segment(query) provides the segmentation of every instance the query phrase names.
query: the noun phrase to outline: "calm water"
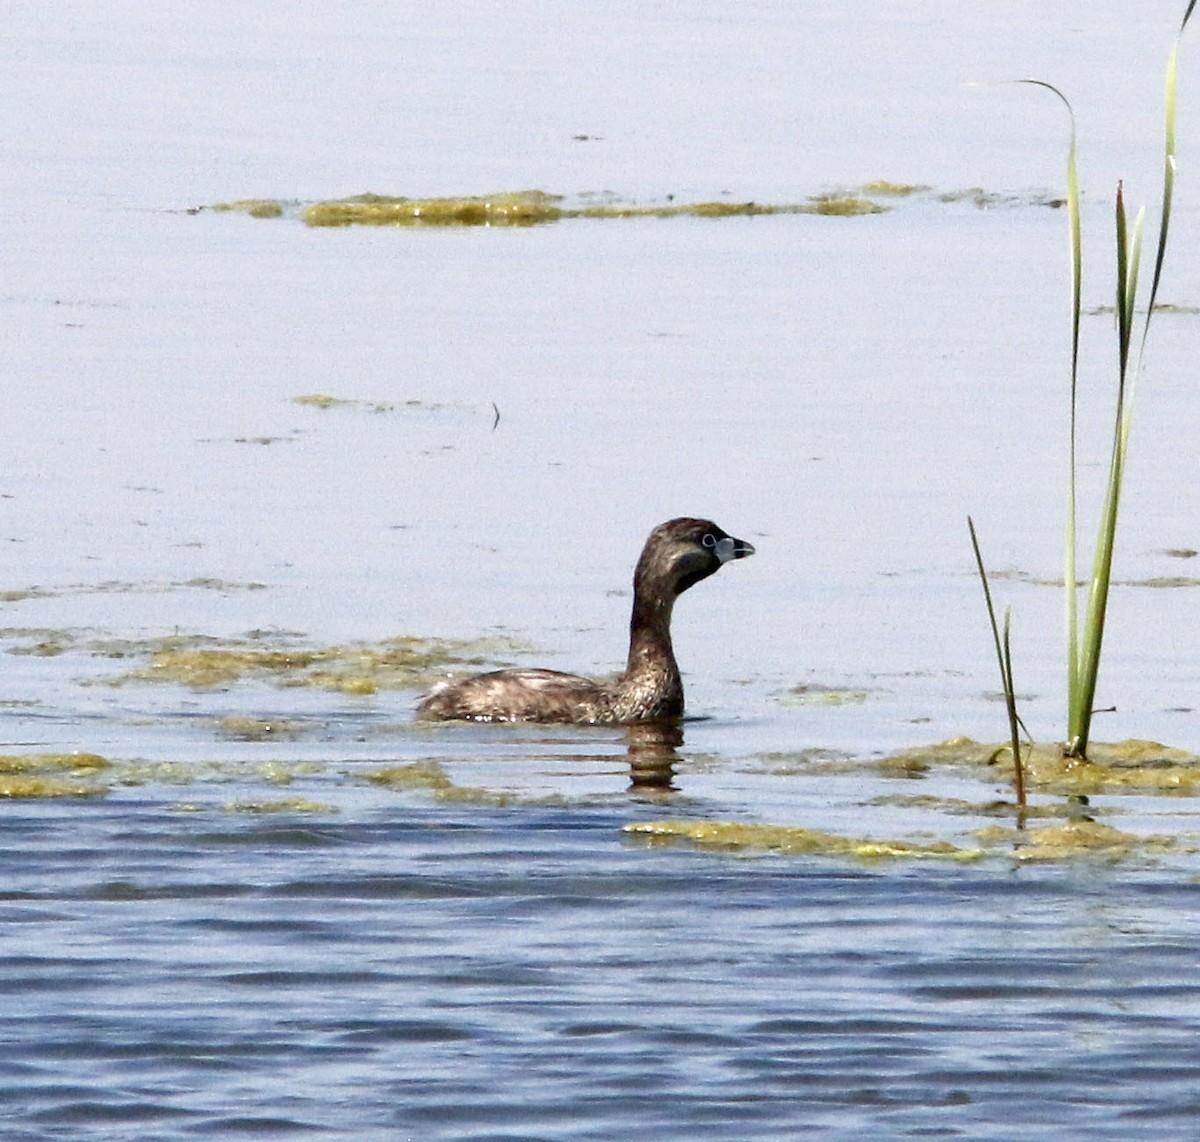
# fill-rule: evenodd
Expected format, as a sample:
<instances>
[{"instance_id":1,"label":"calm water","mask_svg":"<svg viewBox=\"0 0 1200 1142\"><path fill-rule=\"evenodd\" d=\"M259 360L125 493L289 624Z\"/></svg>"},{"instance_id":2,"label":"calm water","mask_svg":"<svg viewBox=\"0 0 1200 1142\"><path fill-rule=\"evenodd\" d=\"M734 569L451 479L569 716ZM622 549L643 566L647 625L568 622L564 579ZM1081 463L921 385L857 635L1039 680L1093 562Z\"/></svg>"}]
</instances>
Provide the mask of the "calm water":
<instances>
[{"instance_id":1,"label":"calm water","mask_svg":"<svg viewBox=\"0 0 1200 1142\"><path fill-rule=\"evenodd\" d=\"M895 1137L1195 1136L1198 817L1191 798L1101 794L1086 811L1132 837L1169 836L1174 846L1026 864L999 847L974 863L763 854L646 842L623 827L660 818L755 822L971 848L1008 790L976 772L892 772L872 763L893 749L1003 733L964 519L972 511L1015 617L1018 680L1031 730L1045 741L1062 732L1059 571L1066 362L1062 212L1033 203L1062 182L1062 111L1029 89L963 85L1030 75L1057 82L1077 103L1090 230L1086 304L1108 303L1108 195L1121 175L1135 200L1157 193L1161 72L1182 3L1027 5L739 3L567 5L360 4L351 13L216 2L199 11L14 2L7 23L0 226L5 465L0 476L0 755L94 752L110 766L52 777L105 786L106 795L0 801L0 1137L14 1138L350 1137L504 1139ZM759 549L681 601L675 629L691 710L669 792L629 790L630 749L621 732L412 726L413 688L354 695L251 676L200 689L130 677L167 635L303 648L374 647L394 635L514 639L548 665L604 672L623 660L630 566L650 526L678 514L708 514ZM1193 313L1161 317L1139 402L1101 696L1100 738L1145 737L1200 751L1196 588L1151 585L1200 575ZM322 230L188 208L258 195L301 203L361 191L417 195L516 190L786 202L880 178L934 188L876 217L580 222L524 230ZM1200 304L1199 155L1192 42L1184 53L1177 228L1163 297L1186 310ZM1100 402L1111 389L1109 316L1088 318L1087 375ZM1102 462L1106 429L1091 405L1083 442ZM1006 197L987 208L938 197L976 187ZM348 402L323 410L294 400L317 392ZM1103 473L1088 460L1087 511Z\"/></svg>"}]
</instances>

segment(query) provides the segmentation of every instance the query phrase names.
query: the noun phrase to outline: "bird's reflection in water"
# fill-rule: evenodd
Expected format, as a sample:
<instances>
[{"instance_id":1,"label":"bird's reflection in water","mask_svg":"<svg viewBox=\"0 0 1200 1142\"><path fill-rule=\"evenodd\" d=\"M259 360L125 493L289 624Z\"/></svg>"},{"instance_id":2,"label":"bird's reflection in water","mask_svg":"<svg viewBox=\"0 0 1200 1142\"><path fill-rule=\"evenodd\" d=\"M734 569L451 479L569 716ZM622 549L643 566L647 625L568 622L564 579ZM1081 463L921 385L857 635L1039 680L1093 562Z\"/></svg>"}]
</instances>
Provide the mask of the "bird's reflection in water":
<instances>
[{"instance_id":1,"label":"bird's reflection in water","mask_svg":"<svg viewBox=\"0 0 1200 1142\"><path fill-rule=\"evenodd\" d=\"M680 759L676 749L683 744L682 726L677 721L628 724L625 728L630 769L630 789L642 791L673 791L674 765Z\"/></svg>"}]
</instances>

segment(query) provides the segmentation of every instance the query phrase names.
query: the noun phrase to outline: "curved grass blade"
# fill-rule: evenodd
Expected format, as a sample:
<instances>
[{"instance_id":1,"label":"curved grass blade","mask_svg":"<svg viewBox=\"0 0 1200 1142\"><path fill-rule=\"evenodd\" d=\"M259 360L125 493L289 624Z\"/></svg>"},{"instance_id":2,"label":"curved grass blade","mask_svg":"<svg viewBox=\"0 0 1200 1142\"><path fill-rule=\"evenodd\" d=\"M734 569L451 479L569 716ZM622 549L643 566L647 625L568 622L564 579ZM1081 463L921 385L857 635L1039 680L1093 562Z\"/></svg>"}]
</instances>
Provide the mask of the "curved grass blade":
<instances>
[{"instance_id":1,"label":"curved grass blade","mask_svg":"<svg viewBox=\"0 0 1200 1142\"><path fill-rule=\"evenodd\" d=\"M1005 619L1002 638L997 621L989 584L973 519L968 515L968 526L977 566L982 585L996 653L999 666L1010 732L1010 743L1014 760L1014 779L1018 806L1025 808L1026 798L1019 732L1022 725L1017 709L1010 641L1011 609L1006 609Z\"/></svg>"}]
</instances>

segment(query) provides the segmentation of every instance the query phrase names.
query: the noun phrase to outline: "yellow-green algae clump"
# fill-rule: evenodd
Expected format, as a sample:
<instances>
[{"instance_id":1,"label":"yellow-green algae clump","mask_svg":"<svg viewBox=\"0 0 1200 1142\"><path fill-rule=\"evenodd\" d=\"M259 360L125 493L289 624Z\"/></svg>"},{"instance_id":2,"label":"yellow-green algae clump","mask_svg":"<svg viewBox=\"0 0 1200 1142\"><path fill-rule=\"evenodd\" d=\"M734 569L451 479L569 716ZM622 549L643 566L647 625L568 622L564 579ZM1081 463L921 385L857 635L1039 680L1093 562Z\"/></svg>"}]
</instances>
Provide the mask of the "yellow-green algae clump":
<instances>
[{"instance_id":1,"label":"yellow-green algae clump","mask_svg":"<svg viewBox=\"0 0 1200 1142\"><path fill-rule=\"evenodd\" d=\"M685 841L704 847L730 850L873 860L894 859L906 860L929 859L972 861L991 855L1005 855L1022 862L1066 860L1083 856L1118 860L1133 855L1165 851L1175 847L1174 838L1137 836L1094 821L1084 819L1029 829L991 825L977 831L978 847L961 847L945 841L925 843L841 836L803 827L710 820L664 820L627 824L623 831L653 842Z\"/></svg>"},{"instance_id":2,"label":"yellow-green algae clump","mask_svg":"<svg viewBox=\"0 0 1200 1142\"><path fill-rule=\"evenodd\" d=\"M445 410L447 406L414 398L396 402L389 402L339 397L324 393L309 393L292 397L292 403L305 407L315 408L322 411L333 409L352 409L366 411L377 414L393 413L402 411L411 412L418 410L436 412Z\"/></svg>"},{"instance_id":3,"label":"yellow-green algae clump","mask_svg":"<svg viewBox=\"0 0 1200 1142\"><path fill-rule=\"evenodd\" d=\"M148 665L110 680L114 685L135 682L165 682L200 690L227 686L246 680L264 680L279 686L311 686L343 693L370 695L381 689L403 689L424 686L451 667L477 667L495 662L496 654L519 653L524 649L509 640L441 640L401 636L376 643L307 647L292 641L261 636L221 641L197 636L173 636L145 643L141 651L149 657Z\"/></svg>"},{"instance_id":4,"label":"yellow-green algae clump","mask_svg":"<svg viewBox=\"0 0 1200 1142\"><path fill-rule=\"evenodd\" d=\"M446 774L441 765L433 761L427 761L379 768L361 775L370 783L394 790L416 790L429 793L435 800L498 807L508 807L514 805L560 805L566 802L560 795L530 796L513 791L489 789L482 787L456 785Z\"/></svg>"},{"instance_id":5,"label":"yellow-green algae clump","mask_svg":"<svg viewBox=\"0 0 1200 1142\"><path fill-rule=\"evenodd\" d=\"M810 854L867 859L900 858L934 858L954 860L973 860L983 855L983 849L962 849L948 842L917 843L899 840L882 840L848 837L800 827L711 820L660 820L627 824L623 831L654 841L684 840L707 847L767 851L791 854Z\"/></svg>"},{"instance_id":6,"label":"yellow-green algae clump","mask_svg":"<svg viewBox=\"0 0 1200 1142\"><path fill-rule=\"evenodd\" d=\"M216 212L240 212L256 218L275 218L280 217L284 214L285 208L283 203L277 200L267 199L242 199L213 205L210 209Z\"/></svg>"},{"instance_id":7,"label":"yellow-green algae clump","mask_svg":"<svg viewBox=\"0 0 1200 1142\"><path fill-rule=\"evenodd\" d=\"M110 766L105 758L89 752L17 755L0 755L0 798L31 798L101 796L108 792L108 785L93 780L96 774Z\"/></svg>"},{"instance_id":8,"label":"yellow-green algae clump","mask_svg":"<svg viewBox=\"0 0 1200 1142\"><path fill-rule=\"evenodd\" d=\"M414 226L530 226L572 219L660 218L682 217L719 218L787 214L855 215L880 213L887 208L853 193L830 193L813 196L801 203L773 204L750 201L673 202L643 205L615 201L570 203L562 196L534 190L478 196L462 196L415 198L367 194L312 204L301 211L304 222L313 227L357 225Z\"/></svg>"},{"instance_id":9,"label":"yellow-green algae clump","mask_svg":"<svg viewBox=\"0 0 1200 1142\"><path fill-rule=\"evenodd\" d=\"M335 806L301 797L227 802L223 807L225 811L234 813L269 814L300 813L305 814L333 814L339 812Z\"/></svg>"},{"instance_id":10,"label":"yellow-green algae clump","mask_svg":"<svg viewBox=\"0 0 1200 1142\"><path fill-rule=\"evenodd\" d=\"M1026 785L1048 794L1083 795L1128 791L1153 792L1190 796L1200 792L1200 756L1155 742L1133 739L1115 743L1091 743L1087 760L1064 757L1059 744L1022 747L1022 758ZM989 770L1004 781L1013 779L1012 749L1007 745L990 745L959 737L927 748L901 751L879 761L881 768L916 773L940 766Z\"/></svg>"},{"instance_id":11,"label":"yellow-green algae clump","mask_svg":"<svg viewBox=\"0 0 1200 1142\"><path fill-rule=\"evenodd\" d=\"M355 225L418 227L529 227L568 220L690 217L715 219L767 215L818 215L851 217L877 214L893 209L896 202L912 199L944 204L968 202L982 209L1000 206L1061 205L1061 200L1043 193L1004 194L973 188L938 193L929 185L878 179L859 186L811 194L795 202L765 202L727 198L683 202L671 195L664 201L641 203L625 201L612 194L583 194L571 197L534 189L479 195L456 195L415 197L369 193L306 204L269 199L246 199L216 204L208 209L216 211L239 211L254 217L298 216L310 227L337 227Z\"/></svg>"},{"instance_id":12,"label":"yellow-green algae clump","mask_svg":"<svg viewBox=\"0 0 1200 1142\"><path fill-rule=\"evenodd\" d=\"M1097 857L1109 860L1118 860L1137 855L1166 851L1177 847L1173 837L1135 835L1086 818L1027 830L994 825L980 830L975 834L981 842L999 852L1007 849L1007 855L1022 862L1057 861L1086 857Z\"/></svg>"}]
</instances>

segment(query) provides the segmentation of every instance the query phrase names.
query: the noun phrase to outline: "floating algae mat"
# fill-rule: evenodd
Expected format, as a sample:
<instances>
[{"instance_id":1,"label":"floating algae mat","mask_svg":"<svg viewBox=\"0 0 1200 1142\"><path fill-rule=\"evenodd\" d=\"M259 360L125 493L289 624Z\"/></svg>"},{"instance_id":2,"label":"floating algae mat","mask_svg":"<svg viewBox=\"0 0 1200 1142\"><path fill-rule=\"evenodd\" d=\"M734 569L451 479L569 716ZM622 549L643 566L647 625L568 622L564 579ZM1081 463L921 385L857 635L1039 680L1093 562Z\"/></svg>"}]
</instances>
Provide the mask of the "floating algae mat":
<instances>
[{"instance_id":1,"label":"floating algae mat","mask_svg":"<svg viewBox=\"0 0 1200 1142\"><path fill-rule=\"evenodd\" d=\"M542 795L530 795L511 790L459 785L453 782L438 761L428 761L377 768L361 775L369 784L397 791L420 791L428 794L436 800L491 807L508 807L516 805L537 806L560 806L568 803L568 799L558 794Z\"/></svg>"},{"instance_id":2,"label":"floating algae mat","mask_svg":"<svg viewBox=\"0 0 1200 1142\"><path fill-rule=\"evenodd\" d=\"M1200 795L1200 756L1154 742L1138 740L1092 744L1089 761L1064 758L1058 744L1023 748L1027 787L1038 799L1020 808L1011 790L1013 768L1010 747L958 738L879 757L860 758L818 749L758 755L747 772L773 778L833 783L856 777L869 789L876 780L903 780L905 793L878 793L856 804L918 814L920 831L897 839L842 835L789 824L708 819L661 820L627 825L625 831L651 842L684 842L704 848L734 852L815 855L835 858L964 861L1000 856L1023 862L1087 859L1119 860L1198 851L1195 828L1146 831L1126 831L1095 819L1133 815L1142 819L1162 816L1164 811L1150 809L1147 798L1192 798ZM945 840L939 818L959 820ZM1198 813L1181 807L1176 816L1194 819ZM982 819L975 828L961 823L971 817ZM913 784L929 779L929 792ZM971 785L979 786L982 796L971 796Z\"/></svg>"},{"instance_id":3,"label":"floating algae mat","mask_svg":"<svg viewBox=\"0 0 1200 1142\"><path fill-rule=\"evenodd\" d=\"M809 828L712 820L662 820L627 824L623 831L652 841L684 840L706 847L798 854L808 854L869 859L900 858L936 858L954 860L974 860L984 855L984 850L960 848L948 842L916 843L899 840L879 840L841 836Z\"/></svg>"},{"instance_id":4,"label":"floating algae mat","mask_svg":"<svg viewBox=\"0 0 1200 1142\"><path fill-rule=\"evenodd\" d=\"M90 797L104 795L108 790L107 786L95 780L95 775L109 767L109 762L101 756L89 753L0 755L0 798Z\"/></svg>"},{"instance_id":5,"label":"floating algae mat","mask_svg":"<svg viewBox=\"0 0 1200 1142\"><path fill-rule=\"evenodd\" d=\"M690 217L714 219L774 215L817 215L851 217L877 214L893 209L893 203L910 199L946 205L966 203L980 209L1024 205L1059 206L1061 201L1043 193L1010 195L975 188L938 193L929 186L878 180L857 187L812 194L796 202L770 203L726 197L714 200L678 201L671 195L666 201L646 203L627 202L614 195L582 195L571 197L535 190L464 196L412 197L368 193L309 204L273 199L246 199L215 204L205 209L218 212L241 212L257 218L297 217L313 228L357 225L451 227L474 226L527 227L569 220Z\"/></svg>"},{"instance_id":6,"label":"floating algae mat","mask_svg":"<svg viewBox=\"0 0 1200 1142\"><path fill-rule=\"evenodd\" d=\"M1200 756L1155 742L1132 739L1116 743L1091 743L1088 760L1064 758L1058 744L1026 746L1022 749L1026 785L1041 792L1071 796L1129 791L1189 795L1200 793ZM1006 745L990 745L960 738L920 749L900 751L873 763L883 768L917 775L939 767L984 770L1007 782L1014 776L1011 749Z\"/></svg>"},{"instance_id":7,"label":"floating algae mat","mask_svg":"<svg viewBox=\"0 0 1200 1142\"><path fill-rule=\"evenodd\" d=\"M716 218L787 214L822 214L855 215L881 213L885 208L876 202L854 195L820 195L795 204L769 204L756 202L710 201L640 205L616 201L569 203L564 197L539 191L530 191L473 197L404 198L369 194L306 206L301 215L309 226L380 225L470 226L530 226L572 219L665 218L686 216Z\"/></svg>"},{"instance_id":8,"label":"floating algae mat","mask_svg":"<svg viewBox=\"0 0 1200 1142\"><path fill-rule=\"evenodd\" d=\"M351 694L371 694L379 690L423 687L452 667L477 667L494 664L500 658L527 652L527 648L507 639L447 640L400 636L375 643L326 646L306 646L296 640L259 633L242 639L221 640L197 636L174 636L124 644L120 657L146 657L148 664L108 680L113 686L139 682L170 683L200 690L226 686L247 680L267 681L279 686L308 686Z\"/></svg>"},{"instance_id":9,"label":"floating algae mat","mask_svg":"<svg viewBox=\"0 0 1200 1142\"><path fill-rule=\"evenodd\" d=\"M1177 846L1173 837L1140 836L1086 819L1027 829L992 826L976 831L977 846L965 847L942 841L923 843L844 836L802 827L709 820L662 820L627 824L622 831L651 842L689 842L701 847L734 851L849 858L867 861L890 860L922 860L975 861L991 856L1006 856L1023 862L1068 860L1080 857L1100 857L1111 860L1167 851Z\"/></svg>"}]
</instances>

